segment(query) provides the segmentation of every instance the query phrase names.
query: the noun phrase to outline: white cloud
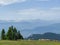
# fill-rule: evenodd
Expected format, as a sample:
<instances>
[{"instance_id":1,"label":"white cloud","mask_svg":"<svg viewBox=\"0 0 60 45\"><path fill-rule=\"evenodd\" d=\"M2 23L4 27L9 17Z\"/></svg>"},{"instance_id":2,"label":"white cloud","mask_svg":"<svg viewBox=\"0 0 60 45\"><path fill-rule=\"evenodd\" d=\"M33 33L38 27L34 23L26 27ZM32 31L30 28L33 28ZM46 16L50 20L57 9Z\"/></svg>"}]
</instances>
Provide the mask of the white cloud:
<instances>
[{"instance_id":1,"label":"white cloud","mask_svg":"<svg viewBox=\"0 0 60 45\"><path fill-rule=\"evenodd\" d=\"M0 0L0 5L6 5L19 2L25 2L27 0Z\"/></svg>"},{"instance_id":2,"label":"white cloud","mask_svg":"<svg viewBox=\"0 0 60 45\"><path fill-rule=\"evenodd\" d=\"M15 21L24 20L30 20L35 19L48 20L59 20L60 18L60 10L56 9L51 9L53 8L47 9L43 10L45 9L32 8L29 8L31 9L23 9L16 11L10 11L12 12L9 11L5 13L2 14L0 13L1 14L0 19L3 20L17 20ZM4 17L4 15L5 15L5 16ZM9 17L6 17L7 16Z\"/></svg>"},{"instance_id":3,"label":"white cloud","mask_svg":"<svg viewBox=\"0 0 60 45\"><path fill-rule=\"evenodd\" d=\"M29 0L0 0L0 4L1 6L8 5L13 3L18 3L18 2L21 3L21 2L24 2ZM49 0L36 0L36 1L49 1ZM31 0L32 1L32 0ZM35 0L34 0L35 1Z\"/></svg>"},{"instance_id":4,"label":"white cloud","mask_svg":"<svg viewBox=\"0 0 60 45\"><path fill-rule=\"evenodd\" d=\"M26 19L36 19L49 20L56 20L60 19L60 10L54 10L50 9L46 10L38 9L24 9L26 10L21 10L17 12L18 16L19 14L21 18Z\"/></svg>"}]
</instances>

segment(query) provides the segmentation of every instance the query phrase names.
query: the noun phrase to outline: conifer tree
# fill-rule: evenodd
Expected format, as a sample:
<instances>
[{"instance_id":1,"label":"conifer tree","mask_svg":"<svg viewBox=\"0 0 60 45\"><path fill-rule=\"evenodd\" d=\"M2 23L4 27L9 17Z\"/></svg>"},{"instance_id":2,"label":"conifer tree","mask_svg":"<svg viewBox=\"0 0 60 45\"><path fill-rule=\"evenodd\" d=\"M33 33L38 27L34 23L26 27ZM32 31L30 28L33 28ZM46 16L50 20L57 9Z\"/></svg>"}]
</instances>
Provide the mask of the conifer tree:
<instances>
[{"instance_id":1,"label":"conifer tree","mask_svg":"<svg viewBox=\"0 0 60 45\"><path fill-rule=\"evenodd\" d=\"M13 39L16 40L17 40L17 30L14 26L13 33Z\"/></svg>"},{"instance_id":2,"label":"conifer tree","mask_svg":"<svg viewBox=\"0 0 60 45\"><path fill-rule=\"evenodd\" d=\"M13 40L12 37L12 31L10 26L7 33L7 36L8 40Z\"/></svg>"},{"instance_id":3,"label":"conifer tree","mask_svg":"<svg viewBox=\"0 0 60 45\"><path fill-rule=\"evenodd\" d=\"M23 39L23 37L20 32L19 30L17 33L18 40L19 39Z\"/></svg>"},{"instance_id":4,"label":"conifer tree","mask_svg":"<svg viewBox=\"0 0 60 45\"><path fill-rule=\"evenodd\" d=\"M5 40L5 30L3 28L1 34L1 39L4 40Z\"/></svg>"}]
</instances>

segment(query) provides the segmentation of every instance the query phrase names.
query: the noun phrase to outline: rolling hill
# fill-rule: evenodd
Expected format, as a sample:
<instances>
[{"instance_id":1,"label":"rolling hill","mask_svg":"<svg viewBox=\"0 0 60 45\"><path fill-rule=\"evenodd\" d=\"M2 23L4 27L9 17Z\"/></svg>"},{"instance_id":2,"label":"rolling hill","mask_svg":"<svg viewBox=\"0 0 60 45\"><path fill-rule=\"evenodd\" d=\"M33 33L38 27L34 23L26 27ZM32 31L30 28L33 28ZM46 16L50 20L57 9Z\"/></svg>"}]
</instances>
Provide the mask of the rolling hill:
<instances>
[{"instance_id":1,"label":"rolling hill","mask_svg":"<svg viewBox=\"0 0 60 45\"><path fill-rule=\"evenodd\" d=\"M42 34L34 34L30 35L27 39L35 40L44 39L55 40L60 40L60 34L53 33L49 32Z\"/></svg>"}]
</instances>

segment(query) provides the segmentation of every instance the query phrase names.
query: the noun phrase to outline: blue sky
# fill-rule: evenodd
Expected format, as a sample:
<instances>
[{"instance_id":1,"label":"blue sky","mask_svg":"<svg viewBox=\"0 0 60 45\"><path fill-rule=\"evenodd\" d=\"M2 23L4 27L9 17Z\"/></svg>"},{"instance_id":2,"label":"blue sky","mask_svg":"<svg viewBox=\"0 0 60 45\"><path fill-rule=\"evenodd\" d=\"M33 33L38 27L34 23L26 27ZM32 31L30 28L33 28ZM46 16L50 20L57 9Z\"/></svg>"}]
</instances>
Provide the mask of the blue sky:
<instances>
[{"instance_id":1,"label":"blue sky","mask_svg":"<svg viewBox=\"0 0 60 45\"><path fill-rule=\"evenodd\" d=\"M15 21L26 20L36 19L47 20L60 20L60 0L0 0L0 20L17 20Z\"/></svg>"}]
</instances>

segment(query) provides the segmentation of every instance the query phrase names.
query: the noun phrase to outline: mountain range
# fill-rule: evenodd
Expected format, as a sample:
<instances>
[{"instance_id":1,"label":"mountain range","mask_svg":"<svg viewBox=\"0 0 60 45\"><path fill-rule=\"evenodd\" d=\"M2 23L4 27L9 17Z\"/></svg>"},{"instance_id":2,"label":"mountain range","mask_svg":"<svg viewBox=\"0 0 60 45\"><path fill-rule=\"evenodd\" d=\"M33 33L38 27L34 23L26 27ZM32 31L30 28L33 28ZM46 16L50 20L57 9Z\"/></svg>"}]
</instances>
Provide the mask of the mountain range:
<instances>
[{"instance_id":1,"label":"mountain range","mask_svg":"<svg viewBox=\"0 0 60 45\"><path fill-rule=\"evenodd\" d=\"M49 32L42 34L34 34L30 35L27 39L34 40L38 40L45 39L48 40L46 39L51 40L60 40L60 34L53 33Z\"/></svg>"},{"instance_id":2,"label":"mountain range","mask_svg":"<svg viewBox=\"0 0 60 45\"><path fill-rule=\"evenodd\" d=\"M51 21L39 20L40 19L36 20L32 20L22 21L16 21L10 20L12 21L6 21L0 20L0 29L1 31L3 27L7 32L9 26L13 26L12 25L17 28L17 29L21 31L21 34L25 37L27 37L32 34L41 34L47 32L60 33L60 23L59 22Z\"/></svg>"}]
</instances>

